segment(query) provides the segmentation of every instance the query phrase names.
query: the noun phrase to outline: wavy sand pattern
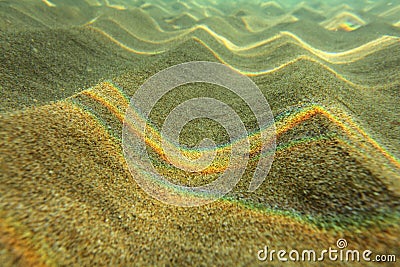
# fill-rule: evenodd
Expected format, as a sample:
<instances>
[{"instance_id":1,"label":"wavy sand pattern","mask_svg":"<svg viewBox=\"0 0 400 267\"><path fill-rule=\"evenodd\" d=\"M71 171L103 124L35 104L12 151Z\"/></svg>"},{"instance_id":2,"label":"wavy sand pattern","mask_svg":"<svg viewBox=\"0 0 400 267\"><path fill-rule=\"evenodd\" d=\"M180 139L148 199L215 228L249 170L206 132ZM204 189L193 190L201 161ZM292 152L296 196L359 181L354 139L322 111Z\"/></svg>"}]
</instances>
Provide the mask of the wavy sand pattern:
<instances>
[{"instance_id":1,"label":"wavy sand pattern","mask_svg":"<svg viewBox=\"0 0 400 267\"><path fill-rule=\"evenodd\" d=\"M0 5L1 85L0 110L0 262L2 266L129 266L166 265L255 266L267 264L257 260L257 252L266 246L272 249L327 249L336 246L337 239L346 238L350 249L371 250L376 254L400 255L400 125L398 104L400 100L400 3L396 1L295 1L291 4L270 1L148 0L25 0L15 1L1 0ZM199 185L226 171L231 146L225 132L209 121L195 121L181 133L182 152L192 158L200 153L193 146L206 136L218 143L216 159L209 167L198 173L187 173L169 164L161 145L160 128L169 112L178 104L195 97L212 97L230 105L244 122L251 145L250 159L243 177L233 190L221 200L198 208L181 208L165 205L148 196L138 185L130 172L123 156L121 135L125 114L131 95L152 75L170 66L191 61L220 62L249 77L257 84L271 106L277 128L277 149L272 167L263 184L254 193L246 190L260 158L260 134L267 129L259 129L250 110L237 96L223 88L206 84L188 84L167 94L152 112L146 142L150 155L159 172L166 174L176 183ZM346 265L346 262L324 260L323 265ZM373 263L360 262L355 265L365 266ZM142 120L141 114L133 114L135 119ZM280 266L280 262L276 260L271 263Z\"/></svg>"}]
</instances>

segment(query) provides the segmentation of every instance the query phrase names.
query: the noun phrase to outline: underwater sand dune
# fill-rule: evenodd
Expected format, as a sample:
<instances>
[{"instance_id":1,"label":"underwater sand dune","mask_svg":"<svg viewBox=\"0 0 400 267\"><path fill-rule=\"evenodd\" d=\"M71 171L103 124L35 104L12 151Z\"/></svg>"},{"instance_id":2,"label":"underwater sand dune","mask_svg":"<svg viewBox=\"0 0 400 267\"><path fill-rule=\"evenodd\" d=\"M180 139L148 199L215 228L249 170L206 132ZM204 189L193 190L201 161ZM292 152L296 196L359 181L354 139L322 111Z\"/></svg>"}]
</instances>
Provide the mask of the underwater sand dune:
<instances>
[{"instance_id":1,"label":"underwater sand dune","mask_svg":"<svg viewBox=\"0 0 400 267\"><path fill-rule=\"evenodd\" d=\"M257 41L270 38L284 30L299 36L317 48L329 50L337 50L348 49L356 47L374 39L378 38L383 34L393 36L398 36L400 31L389 24L376 24L372 22L357 31L362 34L352 35L348 35L344 30L338 32L327 30L315 23L308 21L293 21L293 18L288 17L288 22L284 21L271 27L267 27L263 30L258 30L255 35L253 30L246 29L246 23L239 27L233 27L231 21L224 17L212 17L198 20L196 25L190 28L177 30L165 30L161 29L158 23L160 21L155 19L145 12L138 9L134 9L115 13L119 16L108 15L100 16L94 20L92 26L96 27L100 21L104 21L110 20L120 25L120 27L129 30L135 37L146 40L157 42L165 42L170 39L190 33L199 28L206 28L227 39L239 45L248 45ZM139 21L143 21L145 27L135 27ZM379 32L372 31L379 26ZM351 21L347 24L355 28ZM344 43L334 43L339 39ZM310 28L315 35L310 35ZM320 35L323 38L315 38ZM169 17L168 21L173 21ZM100 30L103 27L99 26Z\"/></svg>"},{"instance_id":2,"label":"underwater sand dune","mask_svg":"<svg viewBox=\"0 0 400 267\"><path fill-rule=\"evenodd\" d=\"M89 87L100 79L110 78L130 67L138 66L143 60L138 57L146 54L146 52L117 45L90 29L77 29L73 30L48 31L23 33L7 37L8 42L13 42L13 46L8 46L3 57L3 85L4 91L3 106L4 110L14 109L37 102L42 103L67 97L80 90ZM267 74L275 70L280 69L300 59L315 61L341 79L359 88L367 88L373 86L385 87L398 84L397 75L397 52L384 64L379 65L379 59L388 51L397 51L399 47L397 38L385 37L367 44L359 48L336 54L330 54L311 48L296 37L289 33L283 33L276 40L249 51L256 50L251 53L234 53L234 58L231 51L217 41L206 43L196 38L189 39L205 47L202 53L197 53L198 58L206 58L220 61L229 65L247 75L256 76ZM25 79L17 80L13 77L17 72L26 73ZM186 40L178 49L189 50L190 44ZM78 53L85 54L85 60L80 62L75 61ZM26 53L31 54L30 61L24 61ZM18 93L20 102L17 106L14 100ZM110 48L115 54L106 53ZM49 49L53 49L52 53L48 53ZM36 39L30 39L33 34ZM86 52L90 47L91 53ZM30 87L32 90L23 90ZM40 62L53 62L48 64ZM32 62L32 58L38 60Z\"/></svg>"},{"instance_id":3,"label":"underwater sand dune","mask_svg":"<svg viewBox=\"0 0 400 267\"><path fill-rule=\"evenodd\" d=\"M179 264L202 261L208 264L222 264L218 259L223 256L223 265L227 262L255 264L254 252L265 243L284 247L288 244L298 249L322 246L336 242L338 232L352 242L352 248L362 248L367 244L382 252L396 247L399 229L391 215L398 209L398 199L383 182L389 173L371 168L370 161L359 162L360 154L338 136L329 138L329 132L339 128L343 121L331 122L320 107L297 107L278 120L279 144L275 164L265 184L250 196L242 188L242 183L224 200L193 210L162 205L146 196L132 179L126 167L119 142L109 134L112 119L117 130L127 100L112 83L104 83L74 97L74 101L63 102L2 116L2 181L1 185L2 205L1 240L5 253L5 262L24 265L85 264L149 264L164 262ZM304 133L304 126L313 136L293 143L293 136L299 137L298 132ZM200 255L212 255L218 246L220 257L207 260ZM307 173L307 177L299 178L298 173ZM329 179L337 172L334 183ZM249 251L239 250L245 245ZM319 132L326 128L325 136ZM97 111L101 118L93 116ZM319 230L326 227L332 230ZM182 256L167 257L174 254ZM18 244L18 250L13 249Z\"/></svg>"},{"instance_id":4,"label":"underwater sand dune","mask_svg":"<svg viewBox=\"0 0 400 267\"><path fill-rule=\"evenodd\" d=\"M348 227L349 221L356 225L374 224L378 222L386 230L376 236L377 229L358 230L356 235L349 232L345 234L355 247L361 246L366 242L383 250L388 246L395 246L396 227L386 228L388 211L398 210L398 197L388 190L386 178L392 177L393 173L372 168L379 160L379 151L375 151L373 162L356 150L354 140L350 140L354 134L346 121L327 111L321 106L309 104L294 106L285 111L277 112L278 150L276 162L266 183L252 195L248 195L238 186L226 201L218 202L203 210L199 209L196 217L184 209L169 208L152 201L132 181L123 161L118 132L114 137L109 134L120 129L122 117L128 100L124 93L111 82L105 82L66 101L3 116L1 120L2 130L2 156L2 178L13 177L2 182L2 194L9 204L2 207L2 213L7 220L2 222L2 242L10 252L17 239L20 249L9 254L21 259L21 264L32 264L43 262L50 265L61 261L65 264L75 263L76 257L95 263L100 260L116 264L122 264L133 260L137 263L151 264L155 258L146 256L149 250L143 244L152 244L152 248L158 248L164 242L176 242L180 239L166 230L153 241L147 235L156 229L146 227L149 215L154 213L158 228L177 226L181 231L187 227L196 232L204 227L202 221L212 213L222 217L225 212L253 218L239 222L230 216L226 224L209 229L209 239L224 241L237 226L240 234L241 245L257 246L263 238L253 234L277 231L281 230L258 228L273 224L278 229L287 229L287 224L291 225L290 239L284 232L277 237L269 236L268 241L278 245L283 237L299 248L313 245L304 241L318 235L321 243L334 242L335 231L322 232L310 224L329 225L334 221L337 226L343 225ZM185 238L184 247L171 246L171 253L182 253L184 248L192 243L205 254L212 253L205 247L209 240L205 238L204 243ZM68 247L62 246L59 251L49 247L56 240L62 244L67 244L69 240L74 240L71 246L80 251L79 256L70 254ZM230 255L231 262L251 261L251 253ZM266 215L263 211L274 206L293 215ZM201 258L186 252L185 257L175 258L177 265ZM299 173L307 173L307 178L292 180ZM128 256L122 258L113 256L122 253L122 247ZM330 179L332 172L338 172L334 184ZM175 217L173 225L163 222ZM58 228L63 222L68 221L68 227ZM257 207L256 211L248 210L247 205ZM100 240L96 245L89 245L93 239ZM85 234L85 238L73 239L77 235ZM21 222L20 226L13 224L13 219ZM370 141L361 136L361 143ZM345 167L346 176L339 171ZM21 242L21 235L29 238ZM306 127L308 136L302 136ZM323 184L332 188L323 190ZM235 206L236 200L244 206ZM165 217L159 217L161 208ZM164 260L161 254L156 261ZM18 143L17 154L13 148ZM235 245L225 245L234 250ZM386 241L384 246L381 241L383 237ZM322 169L327 175L320 175ZM63 218L55 224L56 218ZM114 249L107 244L115 244ZM45 239L41 233L47 233ZM294 233L303 233L298 237ZM295 241L299 237L302 243ZM42 224L46 221L54 223ZM24 203L31 200L36 202Z\"/></svg>"},{"instance_id":5,"label":"underwater sand dune","mask_svg":"<svg viewBox=\"0 0 400 267\"><path fill-rule=\"evenodd\" d=\"M139 65L141 61L138 55L127 51L111 43L107 38L88 28L69 28L71 29L43 30L33 30L17 32L4 32L0 33L1 38L2 54L0 55L1 67L0 75L2 83L1 111L21 109L25 106L41 104L63 99L79 91L97 84L99 80L110 78L127 69Z\"/></svg>"},{"instance_id":6,"label":"underwater sand dune","mask_svg":"<svg viewBox=\"0 0 400 267\"><path fill-rule=\"evenodd\" d=\"M400 50L399 3L384 1L368 4L364 1L302 2L292 5L270 1L226 1L222 3L210 0L170 1L75 0L15 1L2 0L0 4L0 220L0 261L3 266L82 266L173 265L256 266L268 264L280 266L280 262L259 262L256 253L266 245L271 249L335 249L338 238L346 238L350 249L371 250L375 253L400 255L400 160L399 96ZM184 151L191 157L199 152L192 147L205 137L216 139L218 156L211 165L199 173L190 173L177 169L168 162L160 145L160 127L174 106L194 97L214 97L231 106L239 115L246 127L251 145L250 159L244 175L232 191L220 200L198 208L184 208L165 205L148 196L134 180L140 173L130 173L122 148L122 128L129 99L148 78L165 68L189 61L209 61L222 63L251 78L257 85L268 101L274 117L277 135L275 160L263 184L254 192L246 191L261 157L259 139L262 132L249 108L233 93L221 87L203 84L189 84L170 92L155 108L149 128L152 138L146 138L147 148L159 172L168 174L174 182L198 185L224 172L228 163L226 157L232 143L212 122L195 122L182 133L182 144L190 148ZM325 261L324 266L346 266L345 262ZM363 261L359 266L375 266Z\"/></svg>"},{"instance_id":7,"label":"underwater sand dune","mask_svg":"<svg viewBox=\"0 0 400 267\"><path fill-rule=\"evenodd\" d=\"M379 21L386 18L393 24L397 22L396 15L399 5L384 2L383 7L378 11L372 8L366 11L358 8L347 5L339 4L337 6L327 5L318 6L318 9L312 8L306 3L302 3L295 7L287 8L283 8L278 4L274 2L260 3L254 2L244 8L233 3L225 3L221 6L214 3L203 5L178 2L175 4L166 4L161 1L146 2L145 4L135 3L128 4L126 8L115 8L116 5L100 4L102 3L90 4L81 0L78 5L72 1L71 3L59 1L55 3L55 7L47 8L29 0L17 1L2 1L3 11L12 10L16 13L20 12L26 16L38 21L42 24L54 27L78 25L81 25L102 14L114 11L122 15L136 9L139 9L146 13L154 20L161 25L165 26L170 23L173 25L167 26L169 30L174 30L174 19L186 14L194 18L198 21L208 18L219 17L223 18L248 16L259 17L265 17L270 20L280 16L291 16L301 20L310 21L311 16L310 13L317 14L322 17L313 21L317 23L337 17L339 12L352 12L353 16L360 17L365 16L368 22ZM263 10L267 8L272 8L280 10L273 12ZM215 10L213 14L208 14L210 9ZM4 18L8 14L4 11ZM35 26L25 23L29 27Z\"/></svg>"},{"instance_id":8,"label":"underwater sand dune","mask_svg":"<svg viewBox=\"0 0 400 267\"><path fill-rule=\"evenodd\" d=\"M79 11L78 16L85 13L84 26L70 29L50 29L68 19L60 19L55 8L52 17L58 18L58 23L54 23L44 16L27 15L29 10L33 13L45 12L43 7L31 8L32 4L25 6L15 3L8 4L4 0L2 11L10 16L20 17L16 26L21 27L22 16L34 30L17 33L8 28L2 34L4 42L2 65L4 69L2 73L4 93L2 110L12 110L38 103L46 103L50 100L57 100L69 96L81 88L86 88L95 84L101 78L110 78L122 71L139 63L144 56L163 53L189 41L194 40L202 44L220 61L250 75L259 75L273 70L305 56L318 61L325 65L339 76L355 84L362 86L378 85L396 82L396 69L386 68L377 69L375 64L353 64L353 61L358 60L379 51L398 47L398 35L381 36L373 40L368 32L377 32L376 28L383 29L382 25L368 24L356 30L367 39L355 35L354 40L348 39L344 32L330 32L314 24L323 38L309 40L307 33L302 30L310 27L310 22L299 21L294 23L275 26L254 35L246 30L234 29L224 18L216 17L205 20L200 24L184 30L165 31L161 29L156 20L140 9L122 10L101 7L96 11L87 12ZM62 6L61 14L66 10L85 10L88 5L81 4L77 7ZM31 78L19 80L14 79L16 72L15 65L21 74ZM25 95L16 106L12 99L19 94ZM85 54L85 60L78 63L78 54ZM352 63L347 66L337 66L330 63ZM366 75L359 75L362 68ZM369 62L376 61L372 55ZM326 43L325 39L336 40ZM114 51L114 55L104 51ZM360 44L355 47L356 39ZM395 66L396 58L392 58ZM91 14L97 14L93 19ZM23 90L30 87L33 90ZM382 72L375 75L370 73ZM40 16L40 21L35 19ZM23 58L29 58L28 62Z\"/></svg>"},{"instance_id":9,"label":"underwater sand dune","mask_svg":"<svg viewBox=\"0 0 400 267\"><path fill-rule=\"evenodd\" d=\"M329 30L333 30L336 31L341 29L347 31L352 31L358 28L367 24L364 20L355 14L354 14L350 12L344 11L327 20L320 23L322 26Z\"/></svg>"}]
</instances>

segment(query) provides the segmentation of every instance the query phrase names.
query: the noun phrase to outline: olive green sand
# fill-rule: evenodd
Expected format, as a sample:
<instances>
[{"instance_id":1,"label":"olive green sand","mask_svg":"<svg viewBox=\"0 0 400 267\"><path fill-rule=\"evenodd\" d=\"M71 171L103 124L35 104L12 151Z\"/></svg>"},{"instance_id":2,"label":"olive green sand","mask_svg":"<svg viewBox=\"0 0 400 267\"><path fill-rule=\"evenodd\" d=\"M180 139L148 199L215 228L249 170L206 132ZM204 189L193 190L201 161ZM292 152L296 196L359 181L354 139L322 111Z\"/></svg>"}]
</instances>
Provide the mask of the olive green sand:
<instances>
[{"instance_id":1,"label":"olive green sand","mask_svg":"<svg viewBox=\"0 0 400 267\"><path fill-rule=\"evenodd\" d=\"M340 1L331 5L314 2L290 7L271 2L242 5L230 3L218 4L201 1L170 2L154 1L23 1L0 1L1 88L0 107L0 266L144 266L154 265L185 266L252 266L281 265L280 261L260 262L256 253L266 245L271 249L323 250L336 247L338 238L346 238L349 249L370 250L377 254L400 255L400 146L399 95L400 51L398 3L385 1L369 4L355 0L350 5ZM254 192L246 192L260 154L254 152L243 177L236 187L223 199L202 207L182 208L165 205L148 196L137 184L125 161L121 147L122 123L130 96L152 75L172 65L195 60L222 62L250 77L259 87L268 101L275 117L277 132L277 150L272 167L263 184ZM199 83L175 89L165 96L152 112L151 121L159 127L174 106L192 97L209 96L229 104L235 109L250 132L258 131L254 117L240 99L225 89ZM209 121L196 121L187 126L181 134L182 143L190 147L208 136L220 144L226 144L226 133ZM203 177L174 171L170 181L183 183L189 177L194 185L204 182ZM325 258L324 262L314 263L317 267L347 264ZM309 262L293 262L288 264L304 266ZM374 263L351 263L362 266ZM163 161L154 157L155 164Z\"/></svg>"}]
</instances>

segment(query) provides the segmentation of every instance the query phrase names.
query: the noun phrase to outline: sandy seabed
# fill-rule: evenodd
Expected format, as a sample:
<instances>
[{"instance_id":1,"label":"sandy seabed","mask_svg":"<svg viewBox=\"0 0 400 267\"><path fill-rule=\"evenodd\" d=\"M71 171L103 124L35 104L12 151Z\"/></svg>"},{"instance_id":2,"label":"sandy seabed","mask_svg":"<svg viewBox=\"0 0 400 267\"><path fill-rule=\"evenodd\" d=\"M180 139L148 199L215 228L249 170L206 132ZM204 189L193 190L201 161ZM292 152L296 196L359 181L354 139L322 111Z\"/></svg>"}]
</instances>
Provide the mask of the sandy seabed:
<instances>
[{"instance_id":1,"label":"sandy seabed","mask_svg":"<svg viewBox=\"0 0 400 267\"><path fill-rule=\"evenodd\" d=\"M276 250L322 250L337 247L337 240L343 238L349 243L346 249L371 250L374 255L400 255L399 191L400 163L399 79L400 67L400 5L394 1L353 2L307 2L289 6L272 2L254 1L248 4L207 1L57 1L6 1L0 1L0 93L0 262L2 266L165 266L236 266L281 265L280 261L260 262L256 254L266 246ZM135 182L135 173L131 173L124 158L121 139L124 116L131 96L152 75L168 67L190 61L220 62L249 77L255 82L269 102L276 123L277 149L271 169L263 184L254 192L246 191L260 155L256 145L252 147L251 158L243 178L230 193L220 200L201 207L188 208L165 205L146 194ZM204 96L213 97L231 105L238 113L249 131L258 133L253 117L237 96L217 86L192 84L170 92L151 114L154 125L159 127L174 106L190 98ZM221 144L227 143L224 132L217 132L214 123L197 121L182 132L182 142L190 146L205 137L211 137ZM197 176L179 171L165 163L157 146L149 146L154 162L176 182L182 182L189 177L196 183L223 172L223 166ZM326 259L317 266L344 265L348 263ZM375 264L361 261L353 264L362 266ZM310 263L289 262L294 265Z\"/></svg>"}]
</instances>

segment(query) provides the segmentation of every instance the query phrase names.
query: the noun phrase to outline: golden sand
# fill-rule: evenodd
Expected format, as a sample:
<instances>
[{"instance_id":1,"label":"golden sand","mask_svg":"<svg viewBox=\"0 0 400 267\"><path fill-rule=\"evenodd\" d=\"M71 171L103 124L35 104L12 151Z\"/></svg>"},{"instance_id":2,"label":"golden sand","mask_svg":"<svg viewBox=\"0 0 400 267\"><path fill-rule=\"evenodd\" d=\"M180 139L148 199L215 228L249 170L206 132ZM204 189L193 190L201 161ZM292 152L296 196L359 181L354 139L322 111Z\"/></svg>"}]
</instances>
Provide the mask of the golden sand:
<instances>
[{"instance_id":1,"label":"golden sand","mask_svg":"<svg viewBox=\"0 0 400 267\"><path fill-rule=\"evenodd\" d=\"M270 249L322 250L336 247L337 239L346 238L349 249L371 250L376 254L400 255L399 140L398 101L400 48L398 20L392 16L398 8L384 1L363 8L356 3L336 6L301 4L291 8L274 2L252 4L245 7L228 5L223 9L210 1L206 5L196 1L177 2L172 6L156 0L140 6L131 6L122 1L81 1L74 6L62 1L24 1L17 2L3 1L0 9L2 58L0 112L0 260L1 266L145 266L154 265L183 266L254 266L271 264L257 260L257 253L266 246ZM260 129L253 129L254 117L235 95L221 88L203 85L188 85L167 95L152 116L154 125L161 123L173 106L193 97L210 96L233 105L250 131L251 158L243 178L227 196L211 204L193 208L169 206L156 201L139 187L135 180L136 173L131 173L123 156L121 131L129 98L145 80L166 67L194 60L221 62L252 79L268 100L275 118L277 133L277 149L272 167L263 184L254 192L246 192L260 155L258 142ZM156 140L148 140L147 144L161 172L174 175L173 182L192 177L195 183L224 171L227 161L221 160L198 176L179 171L167 165L159 144L159 129L151 129ZM183 132L183 142L195 143L206 134L216 135L208 122L200 122ZM347 265L325 259L323 266ZM223 143L225 138L220 134L216 138ZM187 150L189 158L198 155ZM335 31L341 27L352 31ZM359 266L369 265L360 261Z\"/></svg>"}]
</instances>

